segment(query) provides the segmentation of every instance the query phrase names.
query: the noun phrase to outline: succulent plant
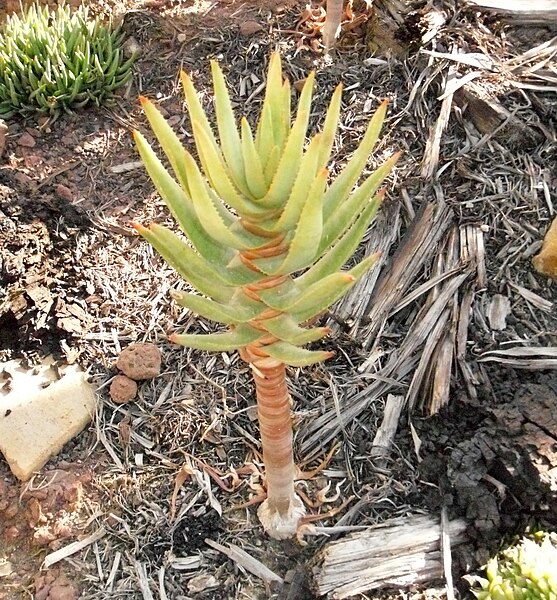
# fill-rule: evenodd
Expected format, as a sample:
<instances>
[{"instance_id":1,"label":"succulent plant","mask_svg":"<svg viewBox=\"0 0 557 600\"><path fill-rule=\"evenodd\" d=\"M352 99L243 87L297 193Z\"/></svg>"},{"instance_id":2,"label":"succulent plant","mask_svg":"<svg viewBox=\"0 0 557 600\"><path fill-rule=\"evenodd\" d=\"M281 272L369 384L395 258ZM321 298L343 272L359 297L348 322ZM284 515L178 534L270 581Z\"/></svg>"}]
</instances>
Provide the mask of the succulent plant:
<instances>
[{"instance_id":1,"label":"succulent plant","mask_svg":"<svg viewBox=\"0 0 557 600\"><path fill-rule=\"evenodd\" d=\"M283 80L280 56L276 53L271 56L264 101L255 134L245 117L237 127L223 73L216 61L212 63L218 143L189 76L181 74L186 101L201 169L151 101L140 98L146 115L175 175L170 174L141 133L134 132L137 147L150 176L188 241L157 223L147 227L135 224L137 230L198 293L173 291L176 302L204 317L226 325L226 332L209 334L172 334L170 341L192 348L219 352L236 350L251 367L255 383L268 498L257 511L267 533L278 538L292 536L305 509L294 490L295 466L293 461L290 398L286 387L285 366L303 367L330 358L332 352L301 347L327 335L330 329L307 324L348 291L361 276L373 266L377 256L369 256L348 270L341 270L360 243L385 194L378 190L398 158L395 154L356 186L375 145L388 107L385 101L372 117L360 145L334 182L329 183L327 168L339 120L342 86L338 86L332 97L322 129L305 145L315 73L309 75L301 92L295 117L291 123L291 90L288 80Z\"/></svg>"},{"instance_id":2,"label":"succulent plant","mask_svg":"<svg viewBox=\"0 0 557 600\"><path fill-rule=\"evenodd\" d=\"M472 591L479 600L557 600L557 539L556 535L539 534L537 539L524 538L520 543L505 550L497 557L490 560L486 567L486 578L475 578L480 587Z\"/></svg>"},{"instance_id":3,"label":"succulent plant","mask_svg":"<svg viewBox=\"0 0 557 600\"><path fill-rule=\"evenodd\" d=\"M123 34L119 29L103 24L98 18L89 19L87 7L83 5L73 12L69 6L59 5L54 11L35 3L27 8L21 17L15 13L9 16L0 29L0 117L9 117L17 113L28 115L36 112L56 115L73 107L80 107L92 102L98 105L110 97L113 91L128 82L132 75L131 66L134 60L134 55L125 62L122 48Z\"/></svg>"}]
</instances>

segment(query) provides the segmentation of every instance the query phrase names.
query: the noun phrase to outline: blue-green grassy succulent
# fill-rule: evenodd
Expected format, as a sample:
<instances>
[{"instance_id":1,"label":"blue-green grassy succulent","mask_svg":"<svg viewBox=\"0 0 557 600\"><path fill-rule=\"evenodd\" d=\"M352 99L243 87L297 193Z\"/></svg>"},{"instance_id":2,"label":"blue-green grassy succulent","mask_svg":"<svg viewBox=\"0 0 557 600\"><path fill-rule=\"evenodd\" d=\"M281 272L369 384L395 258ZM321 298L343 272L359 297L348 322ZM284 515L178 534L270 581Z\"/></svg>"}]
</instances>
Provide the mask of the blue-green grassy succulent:
<instances>
[{"instance_id":1,"label":"blue-green grassy succulent","mask_svg":"<svg viewBox=\"0 0 557 600\"><path fill-rule=\"evenodd\" d=\"M25 9L22 17L15 13L9 16L0 28L0 117L9 117L15 114L29 115L35 113L54 115L92 102L98 105L109 98L115 90L129 81L132 76L131 67L135 57L125 60L122 46L124 33L102 22L99 18L89 18L87 6L83 5L73 12L70 7L62 4L52 11L35 3Z\"/></svg>"}]
</instances>

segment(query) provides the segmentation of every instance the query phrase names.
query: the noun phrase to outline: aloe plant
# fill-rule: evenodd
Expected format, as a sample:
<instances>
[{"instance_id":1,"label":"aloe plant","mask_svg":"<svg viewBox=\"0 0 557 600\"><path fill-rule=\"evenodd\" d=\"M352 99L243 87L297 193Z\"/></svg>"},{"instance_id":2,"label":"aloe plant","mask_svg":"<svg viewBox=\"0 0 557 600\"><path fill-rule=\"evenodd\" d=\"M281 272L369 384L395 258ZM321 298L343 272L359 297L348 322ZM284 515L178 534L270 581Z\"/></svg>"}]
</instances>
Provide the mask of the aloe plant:
<instances>
[{"instance_id":1,"label":"aloe plant","mask_svg":"<svg viewBox=\"0 0 557 600\"><path fill-rule=\"evenodd\" d=\"M218 141L212 129L189 76L182 72L182 81L200 166L184 147L154 104L144 98L139 99L149 122L172 168L173 175L166 169L142 134L133 132L138 149L149 174L187 239L158 224L133 226L197 292L173 291L172 296L181 306L228 327L225 332L209 334L172 334L170 341L195 349L214 351L237 351L250 366L255 383L267 494L257 513L267 533L278 539L294 535L305 510L294 489L296 470L293 458L290 398L286 383L285 366L302 367L328 359L334 353L323 350L309 350L302 347L327 335L330 329L307 324L347 292L377 259L371 255L346 271L341 269L357 248L384 197L379 188L398 158L395 154L360 182L363 170L376 143L388 107L385 101L373 115L358 149L334 182L328 182L327 168L339 120L342 86L333 93L322 130L305 143L311 108L314 73L309 75L301 92L295 116L291 122L291 89L288 81L283 79L280 56L275 52L270 60L265 97L255 132L244 117L237 126L223 74L217 62L212 63Z\"/></svg>"}]
</instances>

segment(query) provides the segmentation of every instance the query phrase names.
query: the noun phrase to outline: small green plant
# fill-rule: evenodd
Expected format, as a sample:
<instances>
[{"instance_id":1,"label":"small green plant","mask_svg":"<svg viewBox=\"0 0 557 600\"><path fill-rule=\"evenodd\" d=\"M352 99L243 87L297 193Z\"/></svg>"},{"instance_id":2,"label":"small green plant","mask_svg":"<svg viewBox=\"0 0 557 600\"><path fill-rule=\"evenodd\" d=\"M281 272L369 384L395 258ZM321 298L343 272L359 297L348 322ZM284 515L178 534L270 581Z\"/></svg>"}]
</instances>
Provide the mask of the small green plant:
<instances>
[{"instance_id":1,"label":"small green plant","mask_svg":"<svg viewBox=\"0 0 557 600\"><path fill-rule=\"evenodd\" d=\"M98 18L92 19L88 17L88 9L83 5L73 12L69 6L61 5L53 11L36 3L29 6L21 17L16 14L10 15L0 29L0 117L9 117L17 113L27 115L38 112L53 115L92 102L98 105L110 97L113 91L128 82L132 75L131 66L135 57L124 61L122 43L124 34L118 29L102 23Z\"/></svg>"},{"instance_id":2,"label":"small green plant","mask_svg":"<svg viewBox=\"0 0 557 600\"><path fill-rule=\"evenodd\" d=\"M251 367L256 389L259 422L266 475L267 498L257 512L266 531L275 538L294 536L305 509L294 488L296 471L293 459L290 399L286 384L285 365L300 367L328 359L333 353L322 350L309 350L302 347L329 334L327 327L313 327L311 320L340 298L373 266L377 256L368 256L347 271L342 268L358 247L384 196L379 188L397 161L398 154L387 159L376 171L361 178L377 140L388 107L384 101L370 121L360 145L344 169L329 186L327 169L340 115L342 86L338 86L332 97L322 130L306 144L306 134L310 117L314 75L310 73L301 92L295 118L291 121L291 88L283 78L279 54L271 56L264 103L255 133L244 117L238 127L222 71L216 62L212 62L218 141L202 107L191 79L183 73L182 79L200 167L153 104L142 97L144 111L175 175L169 173L141 132L134 133L138 149L151 178L190 243L163 226L134 224L137 230L199 293L176 291L172 294L179 304L207 318L228 326L224 333L171 335L172 342L196 349L222 352L236 350Z\"/></svg>"},{"instance_id":3,"label":"small green plant","mask_svg":"<svg viewBox=\"0 0 557 600\"><path fill-rule=\"evenodd\" d=\"M557 600L557 536L540 533L533 540L527 537L523 538L519 544L508 548L489 561L486 567L486 578L474 578L480 587L472 590L479 600Z\"/></svg>"}]
</instances>

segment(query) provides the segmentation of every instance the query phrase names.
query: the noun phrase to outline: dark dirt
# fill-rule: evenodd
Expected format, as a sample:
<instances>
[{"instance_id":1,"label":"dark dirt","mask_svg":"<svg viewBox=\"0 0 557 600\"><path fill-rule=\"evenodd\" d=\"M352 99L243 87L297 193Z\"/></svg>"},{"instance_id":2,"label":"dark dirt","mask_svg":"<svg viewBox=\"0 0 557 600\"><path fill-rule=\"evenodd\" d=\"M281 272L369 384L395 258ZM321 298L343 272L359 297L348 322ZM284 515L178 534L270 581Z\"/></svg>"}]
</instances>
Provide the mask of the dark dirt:
<instances>
[{"instance_id":1,"label":"dark dirt","mask_svg":"<svg viewBox=\"0 0 557 600\"><path fill-rule=\"evenodd\" d=\"M0 353L9 356L20 356L36 349L46 355L52 352L60 352L60 341L67 341L70 334L82 332L81 320L86 319L83 307L87 294L79 274L79 264L68 258L75 255L77 243L80 233L91 225L87 215L77 206L49 190L35 190L32 182L23 178L18 179L5 169L0 169L0 246L5 250L0 265Z\"/></svg>"},{"instance_id":2,"label":"dark dirt","mask_svg":"<svg viewBox=\"0 0 557 600\"><path fill-rule=\"evenodd\" d=\"M424 487L420 489L429 509L443 505L449 507L453 516L465 516L472 526L469 532L473 542L461 558L463 566L471 561L468 552L472 552L474 563L483 564L494 550L499 548L502 540L519 534L529 526L551 531L557 530L557 497L555 485L557 473L557 375L540 373L526 377L510 370L506 371L504 380L493 370L492 384L484 397L478 402L471 403L464 394L453 402L448 410L428 420L414 423L421 439L426 440L421 450L422 461L418 469L422 479L436 485L435 489ZM533 383L524 383L524 379L531 379Z\"/></svg>"}]
</instances>

